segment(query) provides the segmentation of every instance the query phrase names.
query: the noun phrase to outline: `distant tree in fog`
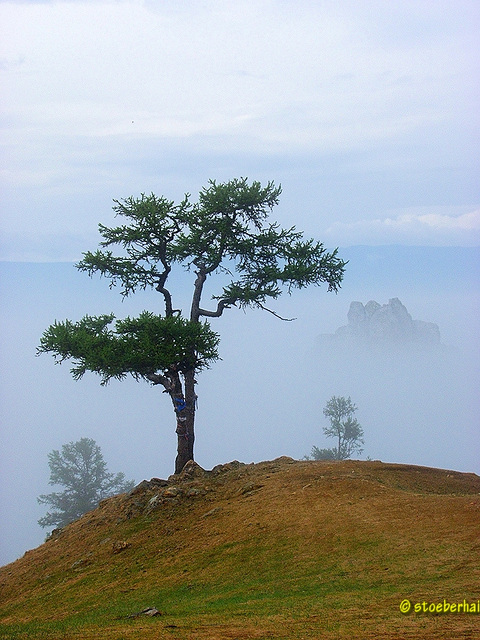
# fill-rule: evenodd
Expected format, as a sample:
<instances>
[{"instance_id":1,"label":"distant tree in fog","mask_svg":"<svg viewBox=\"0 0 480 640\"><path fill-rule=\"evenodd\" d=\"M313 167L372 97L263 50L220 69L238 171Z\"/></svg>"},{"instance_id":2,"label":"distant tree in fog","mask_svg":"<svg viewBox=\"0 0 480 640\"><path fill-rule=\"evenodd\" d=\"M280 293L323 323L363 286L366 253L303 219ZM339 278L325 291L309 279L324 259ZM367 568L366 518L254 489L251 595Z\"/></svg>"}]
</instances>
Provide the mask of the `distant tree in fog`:
<instances>
[{"instance_id":1,"label":"distant tree in fog","mask_svg":"<svg viewBox=\"0 0 480 640\"><path fill-rule=\"evenodd\" d=\"M97 507L100 501L108 497L131 490L134 485L134 481L126 481L124 473L109 473L100 448L93 439L82 438L78 441L63 445L61 451L55 450L48 454L50 473L49 485L59 485L65 487L65 491L41 495L37 499L39 503L49 505L53 509L37 522L43 527L62 527L78 518L85 513Z\"/></svg>"},{"instance_id":2,"label":"distant tree in fog","mask_svg":"<svg viewBox=\"0 0 480 640\"><path fill-rule=\"evenodd\" d=\"M305 459L310 460L333 460L337 459L335 450L331 448L326 448L320 449L314 445L311 451L310 456L305 456Z\"/></svg>"},{"instance_id":3,"label":"distant tree in fog","mask_svg":"<svg viewBox=\"0 0 480 640\"><path fill-rule=\"evenodd\" d=\"M127 222L113 229L99 224L102 250L85 253L77 268L91 275L97 273L108 278L111 286L121 285L121 294L125 297L139 290L154 289L163 297L165 315L145 311L137 318L114 321L114 315L86 316L78 322L56 322L43 333L37 353L50 352L60 362L69 359L73 361L72 374L76 380L88 371L101 375L103 385L113 378L122 379L129 375L159 386L169 396L174 410L177 441L176 473L180 473L186 463L194 458L194 432L197 374L218 359L219 336L210 328L209 319L220 317L231 306L259 308L280 316L264 305L280 296L282 291L327 283L329 291L337 291L343 278L345 262L338 257L336 249L329 253L320 242L305 237L293 227L286 229L268 220L268 213L278 202L281 189L270 182L266 186L240 178L221 184L211 181L200 193L198 203L191 203L189 194L178 204L153 194L115 202L114 211ZM190 310L184 315L174 304L168 279L174 265L182 265L191 275L192 285ZM202 303L205 282L220 275L214 299L216 308L207 310ZM228 434L229 418L226 414L222 430ZM117 256L109 249L116 246Z\"/></svg>"},{"instance_id":4,"label":"distant tree in fog","mask_svg":"<svg viewBox=\"0 0 480 640\"><path fill-rule=\"evenodd\" d=\"M357 408L352 402L350 397L346 398L333 396L327 403L326 407L323 410L324 415L330 420L330 425L323 428L324 434L328 437L337 438L337 446L330 449L318 449L315 445L312 449L310 459L319 460L342 460L349 459L353 453L362 453L363 449L360 445L364 443L363 436L363 430L358 421L353 415L356 412Z\"/></svg>"}]
</instances>

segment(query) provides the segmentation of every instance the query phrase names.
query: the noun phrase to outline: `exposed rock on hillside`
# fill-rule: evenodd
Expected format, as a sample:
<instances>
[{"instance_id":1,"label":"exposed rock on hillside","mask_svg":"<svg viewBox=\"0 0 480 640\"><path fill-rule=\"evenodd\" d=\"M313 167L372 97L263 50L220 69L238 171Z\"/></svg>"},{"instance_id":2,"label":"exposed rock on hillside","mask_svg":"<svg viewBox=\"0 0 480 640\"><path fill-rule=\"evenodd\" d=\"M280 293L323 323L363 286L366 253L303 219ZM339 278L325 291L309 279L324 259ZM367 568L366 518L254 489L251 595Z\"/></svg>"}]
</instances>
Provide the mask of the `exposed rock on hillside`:
<instances>
[{"instance_id":1,"label":"exposed rock on hillside","mask_svg":"<svg viewBox=\"0 0 480 640\"><path fill-rule=\"evenodd\" d=\"M419 320L413 320L406 308L398 298L391 298L387 304L381 305L375 301L370 301L365 305L357 301L352 302L348 314L348 324L337 329L335 336L342 338L351 338L374 342L418 343L432 345L440 345L440 333L439 328L436 324Z\"/></svg>"}]
</instances>

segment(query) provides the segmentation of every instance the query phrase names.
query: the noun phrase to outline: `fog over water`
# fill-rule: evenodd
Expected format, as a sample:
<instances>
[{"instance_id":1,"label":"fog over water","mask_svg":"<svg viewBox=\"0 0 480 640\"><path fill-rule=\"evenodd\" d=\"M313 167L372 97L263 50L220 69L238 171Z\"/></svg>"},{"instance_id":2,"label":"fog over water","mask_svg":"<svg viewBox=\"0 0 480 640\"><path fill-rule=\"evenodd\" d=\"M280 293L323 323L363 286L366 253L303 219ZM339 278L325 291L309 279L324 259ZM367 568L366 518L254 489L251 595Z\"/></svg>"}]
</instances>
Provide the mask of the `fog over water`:
<instances>
[{"instance_id":1,"label":"fog over water","mask_svg":"<svg viewBox=\"0 0 480 640\"><path fill-rule=\"evenodd\" d=\"M321 410L332 395L350 396L358 407L356 416L364 430L365 447L361 457L480 473L479 448L479 383L478 266L479 250L471 248L356 247L339 250L342 257L349 259L344 284L338 296L323 289L310 289L283 296L273 308L283 316L297 319L286 323L265 312L229 310L221 318L212 320L212 327L221 334L220 361L198 377L199 404L196 427L196 460L205 468L234 459L250 462L286 455L301 459L313 446L332 447L321 431L326 422ZM35 501L38 494L50 492L47 454L67 442L91 436L101 447L110 471L124 471L128 478L168 477L173 471L176 444L174 420L168 398L157 388L130 380L100 386L98 377L88 373L79 383L72 380L68 363L56 367L50 356L34 357L41 333L52 321L114 311L120 318L146 309L162 311L162 298L155 292L144 292L122 302L118 291L108 289L108 282L79 273L70 263L44 264L1 263L1 347L2 368L0 381L2 437L0 563L6 563L42 542L46 533L35 522L46 510ZM441 331L441 345L421 346L390 343L371 345L333 340L336 329L346 323L351 301L386 303L397 296L414 319L437 323ZM191 288L190 275L175 275L171 288L179 305L187 310Z\"/></svg>"}]
</instances>

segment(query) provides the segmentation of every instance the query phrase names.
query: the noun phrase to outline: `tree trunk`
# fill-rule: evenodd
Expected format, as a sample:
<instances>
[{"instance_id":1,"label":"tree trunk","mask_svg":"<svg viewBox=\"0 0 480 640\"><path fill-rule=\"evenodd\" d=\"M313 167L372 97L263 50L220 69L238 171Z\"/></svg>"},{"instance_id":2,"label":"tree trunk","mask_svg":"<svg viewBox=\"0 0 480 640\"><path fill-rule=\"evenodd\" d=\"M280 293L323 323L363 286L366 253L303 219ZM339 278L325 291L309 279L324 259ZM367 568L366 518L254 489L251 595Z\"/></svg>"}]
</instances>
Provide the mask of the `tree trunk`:
<instances>
[{"instance_id":1,"label":"tree trunk","mask_svg":"<svg viewBox=\"0 0 480 640\"><path fill-rule=\"evenodd\" d=\"M196 402L194 370L191 370L184 373L184 391L182 388L180 377L176 376L174 388L170 392L176 416L177 423L176 427L177 439L177 454L175 464L175 474L179 474L187 462L194 459L194 429Z\"/></svg>"}]
</instances>

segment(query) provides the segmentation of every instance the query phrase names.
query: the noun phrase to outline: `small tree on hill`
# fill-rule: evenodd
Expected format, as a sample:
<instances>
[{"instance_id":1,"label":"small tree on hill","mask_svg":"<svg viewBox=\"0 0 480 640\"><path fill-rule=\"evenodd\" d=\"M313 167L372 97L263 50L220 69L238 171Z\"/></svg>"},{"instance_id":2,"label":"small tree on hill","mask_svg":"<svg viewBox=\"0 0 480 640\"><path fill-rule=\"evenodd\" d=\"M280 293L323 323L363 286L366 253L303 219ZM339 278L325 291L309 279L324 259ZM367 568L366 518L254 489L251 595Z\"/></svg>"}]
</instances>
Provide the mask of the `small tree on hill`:
<instances>
[{"instance_id":1,"label":"small tree on hill","mask_svg":"<svg viewBox=\"0 0 480 640\"><path fill-rule=\"evenodd\" d=\"M310 456L305 456L305 459L309 460L313 459L314 460L333 460L337 459L335 450L331 448L326 448L320 449L313 445Z\"/></svg>"},{"instance_id":2,"label":"small tree on hill","mask_svg":"<svg viewBox=\"0 0 480 640\"><path fill-rule=\"evenodd\" d=\"M353 415L356 412L357 408L352 402L350 397L346 398L333 396L327 403L326 407L323 410L324 415L329 418L331 425L323 428L324 434L328 437L333 437L337 439L337 446L330 449L318 449L315 445L312 449L311 458L315 460L342 460L349 459L354 452L360 454L363 450L360 445L364 443L363 436L363 430L357 420Z\"/></svg>"},{"instance_id":3,"label":"small tree on hill","mask_svg":"<svg viewBox=\"0 0 480 640\"><path fill-rule=\"evenodd\" d=\"M39 503L48 505L53 509L37 522L43 527L62 527L78 518L85 513L97 507L100 501L107 497L131 490L134 485L134 481L125 481L125 473L109 474L100 448L92 439L82 438L78 441L63 445L61 451L55 450L48 454L50 471L49 485L59 485L65 487L64 491L41 495L37 499Z\"/></svg>"},{"instance_id":4,"label":"small tree on hill","mask_svg":"<svg viewBox=\"0 0 480 640\"><path fill-rule=\"evenodd\" d=\"M193 460L196 396L196 375L218 358L218 335L211 330L207 319L220 317L231 306L260 308L277 314L265 306L267 301L278 298L282 291L327 283L329 291L338 291L346 263L337 256L337 250L328 253L320 242L305 239L295 228L283 229L276 223L267 221L268 213L278 202L281 189L270 182L263 188L258 181L248 185L247 179L235 179L222 185L212 181L201 191L198 203L191 203L189 194L178 204L153 194L115 202L114 210L127 223L114 229L99 224L103 250L85 253L77 268L91 275L98 273L110 279L110 287L120 284L122 296L127 296L138 290L151 288L163 295L164 316L145 311L137 318L116 321L112 329L113 315L87 316L78 322L56 322L44 332L37 352L51 352L58 361L73 359L72 375L79 380L87 370L99 374L104 385L112 378L121 379L128 375L161 386L171 399L176 420L177 448L175 472L180 473L187 461ZM166 283L175 263L194 273L190 313L185 317L174 307L172 294ZM216 274L222 276L216 295L212 296L216 303L216 309L205 309L202 303L205 282ZM120 247L120 255L113 255L110 246ZM228 414L223 429L228 430Z\"/></svg>"}]
</instances>

